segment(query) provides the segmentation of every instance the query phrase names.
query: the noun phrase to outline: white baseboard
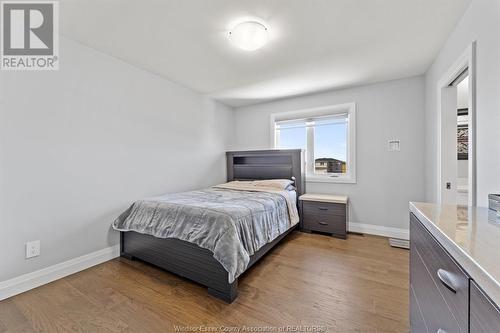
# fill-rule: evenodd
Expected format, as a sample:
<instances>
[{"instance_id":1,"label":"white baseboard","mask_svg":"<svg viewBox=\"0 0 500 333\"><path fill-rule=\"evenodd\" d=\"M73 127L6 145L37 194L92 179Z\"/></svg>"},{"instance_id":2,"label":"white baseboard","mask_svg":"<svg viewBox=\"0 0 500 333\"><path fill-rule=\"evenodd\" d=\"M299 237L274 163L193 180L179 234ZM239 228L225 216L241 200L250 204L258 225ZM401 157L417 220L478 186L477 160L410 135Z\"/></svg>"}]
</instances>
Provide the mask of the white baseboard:
<instances>
[{"instance_id":1,"label":"white baseboard","mask_svg":"<svg viewBox=\"0 0 500 333\"><path fill-rule=\"evenodd\" d=\"M409 230L405 229L375 225L358 223L348 222L348 230L352 232L369 234L374 235L383 236L391 238L396 238L400 239L409 240Z\"/></svg>"},{"instance_id":2,"label":"white baseboard","mask_svg":"<svg viewBox=\"0 0 500 333\"><path fill-rule=\"evenodd\" d=\"M0 282L0 300L2 300L35 288L91 267L110 260L119 256L120 252L119 245L116 245L79 257L51 266L29 273L4 281Z\"/></svg>"}]
</instances>

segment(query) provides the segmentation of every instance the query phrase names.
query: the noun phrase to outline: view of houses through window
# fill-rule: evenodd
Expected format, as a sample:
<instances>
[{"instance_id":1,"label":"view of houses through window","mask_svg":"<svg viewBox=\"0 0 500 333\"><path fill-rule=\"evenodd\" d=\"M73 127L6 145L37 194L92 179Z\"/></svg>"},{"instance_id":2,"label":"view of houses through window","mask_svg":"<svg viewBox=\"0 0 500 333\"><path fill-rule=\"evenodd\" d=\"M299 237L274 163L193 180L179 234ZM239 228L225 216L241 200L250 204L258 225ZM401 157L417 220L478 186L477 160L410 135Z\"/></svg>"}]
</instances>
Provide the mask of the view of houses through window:
<instances>
[{"instance_id":1,"label":"view of houses through window","mask_svg":"<svg viewBox=\"0 0 500 333\"><path fill-rule=\"evenodd\" d=\"M309 159L314 158L314 168L308 167L308 171L320 175L330 175L332 176L346 174L348 170L347 159L348 131L348 114L338 114L340 115L325 116L313 118L281 121L275 122L275 146L278 148L298 148L309 150L306 155Z\"/></svg>"},{"instance_id":2,"label":"view of houses through window","mask_svg":"<svg viewBox=\"0 0 500 333\"><path fill-rule=\"evenodd\" d=\"M319 158L315 159L315 173L321 174L336 173L346 173L346 162L333 158Z\"/></svg>"}]
</instances>

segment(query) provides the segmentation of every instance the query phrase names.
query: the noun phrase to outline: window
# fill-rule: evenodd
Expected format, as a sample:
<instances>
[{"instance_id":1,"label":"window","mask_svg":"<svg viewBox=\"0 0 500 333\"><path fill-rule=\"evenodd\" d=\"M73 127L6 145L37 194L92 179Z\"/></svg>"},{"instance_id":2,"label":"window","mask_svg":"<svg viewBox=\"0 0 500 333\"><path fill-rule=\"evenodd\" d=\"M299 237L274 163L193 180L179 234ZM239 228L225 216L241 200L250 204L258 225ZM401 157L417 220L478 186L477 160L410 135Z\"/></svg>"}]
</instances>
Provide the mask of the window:
<instances>
[{"instance_id":1,"label":"window","mask_svg":"<svg viewBox=\"0 0 500 333\"><path fill-rule=\"evenodd\" d=\"M271 114L271 127L274 134L272 145L276 148L284 149L297 148L306 150L307 181L355 183L355 103L346 104L313 109Z\"/></svg>"}]
</instances>

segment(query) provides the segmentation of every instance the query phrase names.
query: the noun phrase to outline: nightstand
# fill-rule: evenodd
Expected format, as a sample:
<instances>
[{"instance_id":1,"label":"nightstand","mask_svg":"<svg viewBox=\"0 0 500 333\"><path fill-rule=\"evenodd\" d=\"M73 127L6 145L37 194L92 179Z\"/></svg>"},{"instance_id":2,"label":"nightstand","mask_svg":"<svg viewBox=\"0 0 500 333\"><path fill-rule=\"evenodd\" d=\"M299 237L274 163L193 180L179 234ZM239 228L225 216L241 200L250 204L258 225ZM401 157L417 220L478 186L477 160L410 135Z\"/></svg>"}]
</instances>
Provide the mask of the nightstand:
<instances>
[{"instance_id":1,"label":"nightstand","mask_svg":"<svg viewBox=\"0 0 500 333\"><path fill-rule=\"evenodd\" d=\"M305 194L299 197L301 212L301 231L308 232L314 231L331 234L332 236L345 239L347 235L348 200L348 197L345 196L318 194Z\"/></svg>"}]
</instances>

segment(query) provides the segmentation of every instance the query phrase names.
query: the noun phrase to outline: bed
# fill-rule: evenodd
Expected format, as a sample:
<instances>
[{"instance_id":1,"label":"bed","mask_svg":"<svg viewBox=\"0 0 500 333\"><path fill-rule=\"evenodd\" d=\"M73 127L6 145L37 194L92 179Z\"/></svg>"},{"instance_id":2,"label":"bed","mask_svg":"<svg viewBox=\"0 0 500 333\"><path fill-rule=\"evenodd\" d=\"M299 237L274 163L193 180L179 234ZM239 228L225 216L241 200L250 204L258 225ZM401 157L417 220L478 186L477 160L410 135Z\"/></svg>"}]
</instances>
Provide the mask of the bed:
<instances>
[{"instance_id":1,"label":"bed","mask_svg":"<svg viewBox=\"0 0 500 333\"><path fill-rule=\"evenodd\" d=\"M238 277L297 227L299 214L295 216L290 208L293 204L298 211L297 198L305 192L304 155L303 150L259 150L226 152L227 164L227 184L212 188L158 197L135 203L115 221L116 229L120 231L121 256L130 259L139 259L206 286L209 294L230 303L238 296ZM293 179L293 193L282 190L245 189L249 181L270 179ZM258 222L248 227L222 232L222 228L233 225L223 219L229 212L243 221L249 217ZM236 235L240 238L248 238L245 243L245 249L240 248L231 235ZM154 220L162 221L180 219L160 229ZM199 209L200 213L183 214L187 210ZM162 214L171 214L166 218L157 217ZM285 214L289 221L284 220Z\"/></svg>"}]
</instances>

